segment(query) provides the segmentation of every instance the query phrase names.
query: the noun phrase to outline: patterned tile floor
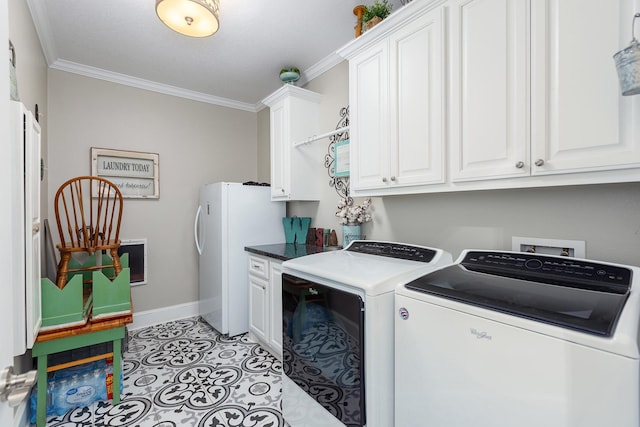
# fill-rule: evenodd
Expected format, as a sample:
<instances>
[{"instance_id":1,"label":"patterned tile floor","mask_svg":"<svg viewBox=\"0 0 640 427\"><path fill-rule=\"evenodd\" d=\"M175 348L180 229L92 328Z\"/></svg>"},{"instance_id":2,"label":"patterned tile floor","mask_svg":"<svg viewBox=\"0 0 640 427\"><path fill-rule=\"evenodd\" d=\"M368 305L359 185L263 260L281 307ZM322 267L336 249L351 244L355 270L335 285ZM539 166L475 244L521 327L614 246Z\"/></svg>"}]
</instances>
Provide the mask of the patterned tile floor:
<instances>
[{"instance_id":1,"label":"patterned tile floor","mask_svg":"<svg viewBox=\"0 0 640 427\"><path fill-rule=\"evenodd\" d=\"M221 336L200 318L191 318L167 323L129 332L128 348L124 355L124 391L121 404L114 406L108 401L95 402L91 407L74 409L61 416L48 417L47 427L113 427L118 426L149 427L288 427L280 413L281 379L282 364L257 343L251 342L247 336L228 338Z\"/></svg>"}]
</instances>

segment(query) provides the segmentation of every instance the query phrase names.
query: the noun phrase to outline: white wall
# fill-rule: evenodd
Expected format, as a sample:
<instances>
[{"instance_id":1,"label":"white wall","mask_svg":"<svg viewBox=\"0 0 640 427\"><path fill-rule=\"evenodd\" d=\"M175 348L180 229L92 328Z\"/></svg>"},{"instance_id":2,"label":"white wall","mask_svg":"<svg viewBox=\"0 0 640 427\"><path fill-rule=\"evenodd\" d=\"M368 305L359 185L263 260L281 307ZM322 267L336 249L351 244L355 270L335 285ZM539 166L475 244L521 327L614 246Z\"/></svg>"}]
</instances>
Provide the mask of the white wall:
<instances>
[{"instance_id":1,"label":"white wall","mask_svg":"<svg viewBox=\"0 0 640 427\"><path fill-rule=\"evenodd\" d=\"M369 239L392 240L438 247L450 251L455 257L465 248L511 249L511 236L518 236L578 240L586 240L587 256L591 258L640 266L640 184L623 184L485 191L383 197L373 199L373 222L364 225L363 232ZM348 103L348 68L344 62L307 84L306 88L323 94L322 121L326 130L334 128L339 109ZM337 195L327 186L321 202L290 202L287 214L313 217L312 227L336 227L341 242L342 234L335 217ZM315 143L329 144L329 139Z\"/></svg>"},{"instance_id":2,"label":"white wall","mask_svg":"<svg viewBox=\"0 0 640 427\"><path fill-rule=\"evenodd\" d=\"M263 108L257 115L257 122L258 144L257 148L258 152L258 161L257 178L259 182L266 182L270 183L270 134L270 112L269 108Z\"/></svg>"},{"instance_id":3,"label":"white wall","mask_svg":"<svg viewBox=\"0 0 640 427\"><path fill-rule=\"evenodd\" d=\"M193 241L193 224L200 186L208 182L257 180L257 114L178 98L55 70L49 70L49 198L50 202L49 217L53 219L53 199L58 186L71 177L90 174L90 147L96 147L159 153L160 200L125 199L121 239L148 238L148 284L132 288L133 307L136 312L198 301L198 271L196 251Z\"/></svg>"}]
</instances>

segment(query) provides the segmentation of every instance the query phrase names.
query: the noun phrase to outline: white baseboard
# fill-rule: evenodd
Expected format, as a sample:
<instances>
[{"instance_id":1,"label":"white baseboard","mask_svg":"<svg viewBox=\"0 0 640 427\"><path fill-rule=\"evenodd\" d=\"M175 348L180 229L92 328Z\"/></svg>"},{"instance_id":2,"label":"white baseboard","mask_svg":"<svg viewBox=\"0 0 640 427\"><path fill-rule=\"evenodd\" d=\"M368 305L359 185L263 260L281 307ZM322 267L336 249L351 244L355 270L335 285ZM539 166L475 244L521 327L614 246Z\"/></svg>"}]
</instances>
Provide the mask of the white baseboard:
<instances>
[{"instance_id":1,"label":"white baseboard","mask_svg":"<svg viewBox=\"0 0 640 427\"><path fill-rule=\"evenodd\" d=\"M129 330L134 330L158 324L190 317L194 317L200 315L198 300L194 302L186 303L167 307L139 312L134 311L133 318L133 323L128 326Z\"/></svg>"}]
</instances>

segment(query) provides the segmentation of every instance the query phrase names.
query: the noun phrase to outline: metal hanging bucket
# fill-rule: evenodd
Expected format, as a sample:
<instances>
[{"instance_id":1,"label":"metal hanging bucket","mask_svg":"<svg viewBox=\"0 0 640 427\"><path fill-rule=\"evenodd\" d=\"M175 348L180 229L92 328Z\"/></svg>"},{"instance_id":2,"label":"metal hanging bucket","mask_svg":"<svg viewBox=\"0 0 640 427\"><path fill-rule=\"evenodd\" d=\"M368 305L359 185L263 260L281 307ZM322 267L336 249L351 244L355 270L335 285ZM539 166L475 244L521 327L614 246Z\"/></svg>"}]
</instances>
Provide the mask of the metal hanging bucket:
<instances>
[{"instance_id":1,"label":"metal hanging bucket","mask_svg":"<svg viewBox=\"0 0 640 427\"><path fill-rule=\"evenodd\" d=\"M627 96L640 94L640 43L635 37L635 20L640 17L640 13L636 13L633 18L632 25L632 40L629 46L615 54L614 58L622 92L622 95Z\"/></svg>"}]
</instances>

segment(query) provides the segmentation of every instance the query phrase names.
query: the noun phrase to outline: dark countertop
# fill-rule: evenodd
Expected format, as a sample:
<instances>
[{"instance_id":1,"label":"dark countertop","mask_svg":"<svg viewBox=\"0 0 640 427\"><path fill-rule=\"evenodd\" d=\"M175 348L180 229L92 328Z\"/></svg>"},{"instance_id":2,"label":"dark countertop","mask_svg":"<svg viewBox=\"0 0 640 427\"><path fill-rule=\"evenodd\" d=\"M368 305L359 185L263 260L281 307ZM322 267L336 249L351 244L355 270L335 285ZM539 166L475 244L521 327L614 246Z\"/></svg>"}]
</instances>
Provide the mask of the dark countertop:
<instances>
[{"instance_id":1,"label":"dark countertop","mask_svg":"<svg viewBox=\"0 0 640 427\"><path fill-rule=\"evenodd\" d=\"M249 246L245 247L245 251L256 254L284 261L312 254L341 249L341 247L323 247L312 245L303 245L282 243L280 244L274 244L254 246Z\"/></svg>"}]
</instances>

